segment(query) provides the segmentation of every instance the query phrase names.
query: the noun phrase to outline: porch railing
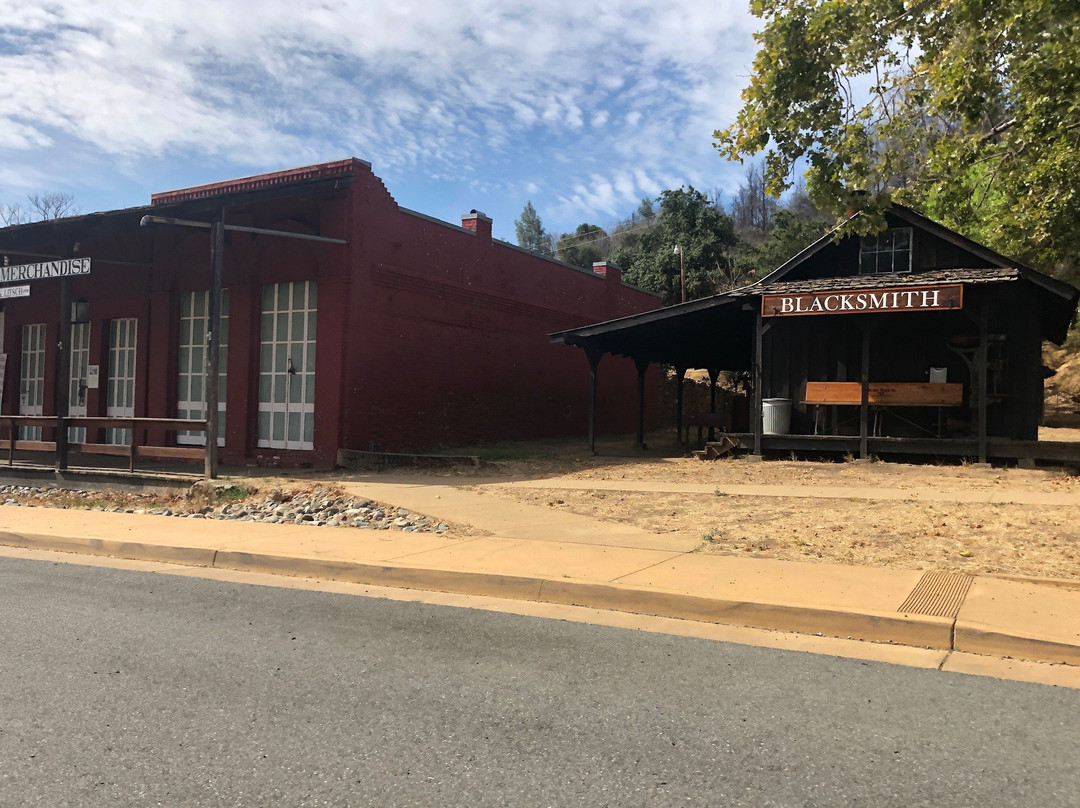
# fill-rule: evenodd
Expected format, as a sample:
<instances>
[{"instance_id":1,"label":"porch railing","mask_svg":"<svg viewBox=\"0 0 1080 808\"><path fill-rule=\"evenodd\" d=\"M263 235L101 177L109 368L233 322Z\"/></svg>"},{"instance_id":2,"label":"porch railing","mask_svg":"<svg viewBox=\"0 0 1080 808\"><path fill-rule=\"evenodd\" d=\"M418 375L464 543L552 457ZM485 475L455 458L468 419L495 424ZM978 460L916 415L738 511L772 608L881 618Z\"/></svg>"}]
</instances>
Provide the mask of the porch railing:
<instances>
[{"instance_id":1,"label":"porch railing","mask_svg":"<svg viewBox=\"0 0 1080 808\"><path fill-rule=\"evenodd\" d=\"M52 453L60 460L56 440L22 440L18 438L18 428L23 427L39 427L49 430L76 428L118 430L126 430L131 439L125 444L80 442L67 442L68 453L76 453L128 457L128 472L134 472L136 458L206 461L206 447L192 447L170 446L140 442L141 432L148 430L160 432L175 432L179 431L206 432L207 424L205 420L162 418L112 417L72 417L4 415L0 417L0 425L7 427L7 438L0 440L0 450L7 449L8 465L13 467L16 451Z\"/></svg>"}]
</instances>

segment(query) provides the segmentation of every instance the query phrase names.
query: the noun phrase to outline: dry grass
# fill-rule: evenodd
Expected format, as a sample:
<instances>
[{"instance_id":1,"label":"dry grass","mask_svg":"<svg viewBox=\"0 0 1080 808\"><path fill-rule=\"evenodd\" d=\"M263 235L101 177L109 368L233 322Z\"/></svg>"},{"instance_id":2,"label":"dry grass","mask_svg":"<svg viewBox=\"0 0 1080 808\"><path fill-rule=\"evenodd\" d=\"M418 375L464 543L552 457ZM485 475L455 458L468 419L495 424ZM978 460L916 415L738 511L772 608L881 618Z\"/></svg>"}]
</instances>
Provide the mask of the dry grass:
<instances>
[{"instance_id":1,"label":"dry grass","mask_svg":"<svg viewBox=\"0 0 1080 808\"><path fill-rule=\"evenodd\" d=\"M547 508L561 509L607 521L624 522L656 532L688 533L702 540L698 552L902 568L929 569L1080 579L1080 478L1065 469L980 468L968 465L786 461L749 462L741 458L706 462L680 457L622 458L545 457L536 462L518 461L499 464L506 478L552 479L553 488L535 489L496 483L483 486L486 492ZM901 491L927 490L962 495L967 492L1076 494L1076 505L996 505L921 501L886 499L807 498L574 490L558 487L558 478L722 486L745 484L774 486L880 488ZM1075 439L1051 429L1044 438Z\"/></svg>"}]
</instances>

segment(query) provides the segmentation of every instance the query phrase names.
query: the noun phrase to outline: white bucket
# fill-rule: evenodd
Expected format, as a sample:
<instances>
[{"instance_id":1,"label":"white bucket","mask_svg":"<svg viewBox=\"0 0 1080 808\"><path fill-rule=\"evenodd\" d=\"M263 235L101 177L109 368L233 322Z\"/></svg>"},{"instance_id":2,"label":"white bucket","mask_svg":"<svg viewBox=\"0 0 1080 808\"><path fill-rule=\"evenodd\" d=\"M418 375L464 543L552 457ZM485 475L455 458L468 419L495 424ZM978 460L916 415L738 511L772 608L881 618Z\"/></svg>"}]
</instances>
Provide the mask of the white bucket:
<instances>
[{"instance_id":1,"label":"white bucket","mask_svg":"<svg viewBox=\"0 0 1080 808\"><path fill-rule=\"evenodd\" d=\"M785 398L767 398L762 400L763 408L763 433L771 435L785 435L790 433L792 405L792 400Z\"/></svg>"}]
</instances>

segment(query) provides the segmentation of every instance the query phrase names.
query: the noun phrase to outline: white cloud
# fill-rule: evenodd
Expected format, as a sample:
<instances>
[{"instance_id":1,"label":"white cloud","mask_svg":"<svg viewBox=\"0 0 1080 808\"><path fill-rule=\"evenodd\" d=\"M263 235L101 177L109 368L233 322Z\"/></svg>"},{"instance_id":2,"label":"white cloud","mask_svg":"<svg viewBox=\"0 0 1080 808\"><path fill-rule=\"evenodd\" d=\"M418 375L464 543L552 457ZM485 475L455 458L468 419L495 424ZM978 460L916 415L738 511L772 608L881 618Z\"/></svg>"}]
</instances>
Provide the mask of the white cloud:
<instances>
[{"instance_id":1,"label":"white cloud","mask_svg":"<svg viewBox=\"0 0 1080 808\"><path fill-rule=\"evenodd\" d=\"M40 6L0 0L0 121L0 159L33 164L58 137L120 166L148 158L190 156L246 167L284 167L303 155L318 159L351 153L374 162L377 171L418 172L465 182L500 159L531 173L558 163L563 201L615 211L654 191L659 177L703 180L701 166L711 154L710 132L732 118L753 48L749 33L755 25L740 2L613 0L596 6L567 0L475 0L461 5L423 0L161 0L59 0ZM521 188L525 180L503 176Z\"/></svg>"}]
</instances>

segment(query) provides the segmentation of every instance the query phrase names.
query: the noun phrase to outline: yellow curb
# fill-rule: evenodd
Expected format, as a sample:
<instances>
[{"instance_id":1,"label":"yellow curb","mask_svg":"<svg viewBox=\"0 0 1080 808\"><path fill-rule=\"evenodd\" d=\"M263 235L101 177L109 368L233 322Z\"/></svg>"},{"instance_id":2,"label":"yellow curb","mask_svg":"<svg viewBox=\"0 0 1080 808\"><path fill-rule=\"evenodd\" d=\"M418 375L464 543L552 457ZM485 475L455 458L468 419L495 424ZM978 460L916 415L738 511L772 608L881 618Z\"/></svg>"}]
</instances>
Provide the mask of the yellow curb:
<instances>
[{"instance_id":1,"label":"yellow curb","mask_svg":"<svg viewBox=\"0 0 1080 808\"><path fill-rule=\"evenodd\" d=\"M990 656L1009 657L1034 661L1080 665L1080 647L1062 642L1031 636L1025 636L994 631L971 622L957 621L955 632L954 645L955 650Z\"/></svg>"},{"instance_id":2,"label":"yellow curb","mask_svg":"<svg viewBox=\"0 0 1080 808\"><path fill-rule=\"evenodd\" d=\"M45 549L139 560L168 562L200 566L212 566L216 550L211 549L174 546L101 539L33 534L16 534L0 531L0 544L35 549Z\"/></svg>"},{"instance_id":3,"label":"yellow curb","mask_svg":"<svg viewBox=\"0 0 1080 808\"><path fill-rule=\"evenodd\" d=\"M590 583L519 576L309 558L86 538L0 532L0 543L20 547L253 572L336 580L365 584L575 606L746 627L1006 657L1080 665L1080 646L1047 639L997 632L969 622L937 617L867 610L863 612L789 604L732 600L637 588L625 585Z\"/></svg>"},{"instance_id":4,"label":"yellow curb","mask_svg":"<svg viewBox=\"0 0 1080 808\"><path fill-rule=\"evenodd\" d=\"M544 581L540 601L580 606L774 630L823 635L877 642L885 642L947 650L951 648L952 620L945 618L876 612L857 612L775 603L728 600L618 586L560 581Z\"/></svg>"},{"instance_id":5,"label":"yellow curb","mask_svg":"<svg viewBox=\"0 0 1080 808\"><path fill-rule=\"evenodd\" d=\"M230 551L220 551L213 563L213 567L254 572L265 572L303 577L326 578L357 583L483 595L522 600L538 600L543 579L524 577L427 569L402 566L374 565L354 562L292 557Z\"/></svg>"}]
</instances>

